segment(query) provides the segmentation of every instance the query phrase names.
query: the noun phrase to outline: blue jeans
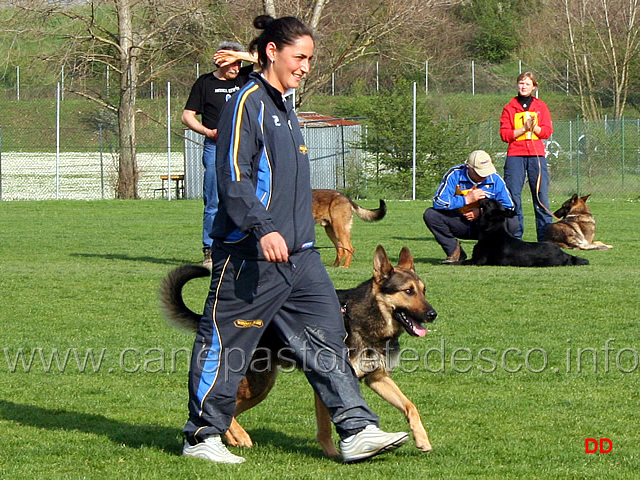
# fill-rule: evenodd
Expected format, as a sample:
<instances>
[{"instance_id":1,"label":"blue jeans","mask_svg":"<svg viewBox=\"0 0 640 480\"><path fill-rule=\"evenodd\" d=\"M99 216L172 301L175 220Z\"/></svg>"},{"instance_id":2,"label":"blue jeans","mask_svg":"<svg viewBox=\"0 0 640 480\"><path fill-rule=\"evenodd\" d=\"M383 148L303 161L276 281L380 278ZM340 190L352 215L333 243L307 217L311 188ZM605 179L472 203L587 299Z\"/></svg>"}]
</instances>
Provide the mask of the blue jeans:
<instances>
[{"instance_id":1,"label":"blue jeans","mask_svg":"<svg viewBox=\"0 0 640 480\"><path fill-rule=\"evenodd\" d=\"M212 243L212 239L210 235L214 219L218 209L217 177L216 170L216 143L211 139L205 137L202 161L205 171L203 185L204 212L203 217L203 237L202 235L203 248L211 248Z\"/></svg>"},{"instance_id":2,"label":"blue jeans","mask_svg":"<svg viewBox=\"0 0 640 480\"><path fill-rule=\"evenodd\" d=\"M545 227L552 222L553 218L549 210L548 188L549 184L549 174L545 157L529 156L507 156L504 168L504 181L512 197L520 224L520 228L514 235L521 239L524 231L524 219L521 196L526 176L528 179L529 187L532 197L534 208L536 223L537 241L543 241Z\"/></svg>"}]
</instances>

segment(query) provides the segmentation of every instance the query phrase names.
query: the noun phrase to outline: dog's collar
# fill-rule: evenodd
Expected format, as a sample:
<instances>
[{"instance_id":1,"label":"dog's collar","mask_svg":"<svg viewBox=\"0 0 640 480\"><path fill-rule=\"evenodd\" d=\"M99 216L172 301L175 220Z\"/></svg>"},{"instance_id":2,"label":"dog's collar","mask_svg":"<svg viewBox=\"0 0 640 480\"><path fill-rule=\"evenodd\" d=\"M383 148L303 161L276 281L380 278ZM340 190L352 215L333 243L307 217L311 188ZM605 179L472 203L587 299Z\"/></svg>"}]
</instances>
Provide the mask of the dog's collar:
<instances>
[{"instance_id":1,"label":"dog's collar","mask_svg":"<svg viewBox=\"0 0 640 480\"><path fill-rule=\"evenodd\" d=\"M348 310L347 303L345 303L341 305L340 309L343 316L344 317L350 319L350 316Z\"/></svg>"}]
</instances>

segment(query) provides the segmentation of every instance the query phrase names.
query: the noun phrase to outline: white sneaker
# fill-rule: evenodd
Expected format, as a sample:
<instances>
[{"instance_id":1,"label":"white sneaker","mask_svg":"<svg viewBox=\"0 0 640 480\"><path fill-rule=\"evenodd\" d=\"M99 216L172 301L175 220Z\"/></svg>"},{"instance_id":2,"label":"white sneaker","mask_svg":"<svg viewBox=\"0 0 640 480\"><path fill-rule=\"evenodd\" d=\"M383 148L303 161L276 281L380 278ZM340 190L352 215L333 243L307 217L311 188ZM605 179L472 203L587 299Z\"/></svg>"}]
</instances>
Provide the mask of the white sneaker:
<instances>
[{"instance_id":1,"label":"white sneaker","mask_svg":"<svg viewBox=\"0 0 640 480\"><path fill-rule=\"evenodd\" d=\"M245 458L235 455L228 450L222 442L220 435L213 435L206 438L204 441L192 446L186 441L185 441L182 454L183 456L200 458L212 461L212 462L234 464L245 462Z\"/></svg>"},{"instance_id":2,"label":"white sneaker","mask_svg":"<svg viewBox=\"0 0 640 480\"><path fill-rule=\"evenodd\" d=\"M379 454L395 450L407 442L409 436L406 432L388 433L383 431L374 425L368 425L365 429L341 441L340 446L341 454L344 462L347 463L361 461Z\"/></svg>"}]
</instances>

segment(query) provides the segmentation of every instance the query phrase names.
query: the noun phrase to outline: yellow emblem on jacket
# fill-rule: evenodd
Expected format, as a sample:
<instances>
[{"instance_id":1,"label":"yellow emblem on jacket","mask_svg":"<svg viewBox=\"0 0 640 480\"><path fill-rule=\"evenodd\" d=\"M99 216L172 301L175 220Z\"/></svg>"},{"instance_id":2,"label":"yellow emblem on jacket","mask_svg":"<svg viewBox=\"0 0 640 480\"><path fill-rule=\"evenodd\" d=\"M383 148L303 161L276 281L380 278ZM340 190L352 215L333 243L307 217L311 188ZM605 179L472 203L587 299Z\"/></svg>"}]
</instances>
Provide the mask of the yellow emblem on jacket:
<instances>
[{"instance_id":1,"label":"yellow emblem on jacket","mask_svg":"<svg viewBox=\"0 0 640 480\"><path fill-rule=\"evenodd\" d=\"M248 320L238 319L234 321L234 325L238 328L250 328L252 327L257 328L261 328L265 325L264 324L263 320L259 319L253 320Z\"/></svg>"}]
</instances>

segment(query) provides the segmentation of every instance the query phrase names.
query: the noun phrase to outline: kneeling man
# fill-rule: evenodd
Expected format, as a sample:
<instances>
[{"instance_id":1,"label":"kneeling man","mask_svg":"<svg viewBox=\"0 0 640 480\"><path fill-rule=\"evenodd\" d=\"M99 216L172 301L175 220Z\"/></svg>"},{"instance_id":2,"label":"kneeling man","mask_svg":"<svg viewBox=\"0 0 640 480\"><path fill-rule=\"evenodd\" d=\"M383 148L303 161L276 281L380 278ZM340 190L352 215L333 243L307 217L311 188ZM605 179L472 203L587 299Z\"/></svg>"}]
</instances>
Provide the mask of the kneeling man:
<instances>
[{"instance_id":1,"label":"kneeling man","mask_svg":"<svg viewBox=\"0 0 640 480\"><path fill-rule=\"evenodd\" d=\"M478 239L478 233L475 224L481 213L477 202L483 198L491 198L495 199L508 209L514 209L514 203L504 181L497 172L488 153L481 150L471 152L465 163L452 167L445 175L433 199L433 207L426 210L423 216L425 223L447 255L442 264L458 264L466 259L466 254L460 245L458 239ZM514 234L518 228L518 218L514 217L507 220L507 229Z\"/></svg>"}]
</instances>

